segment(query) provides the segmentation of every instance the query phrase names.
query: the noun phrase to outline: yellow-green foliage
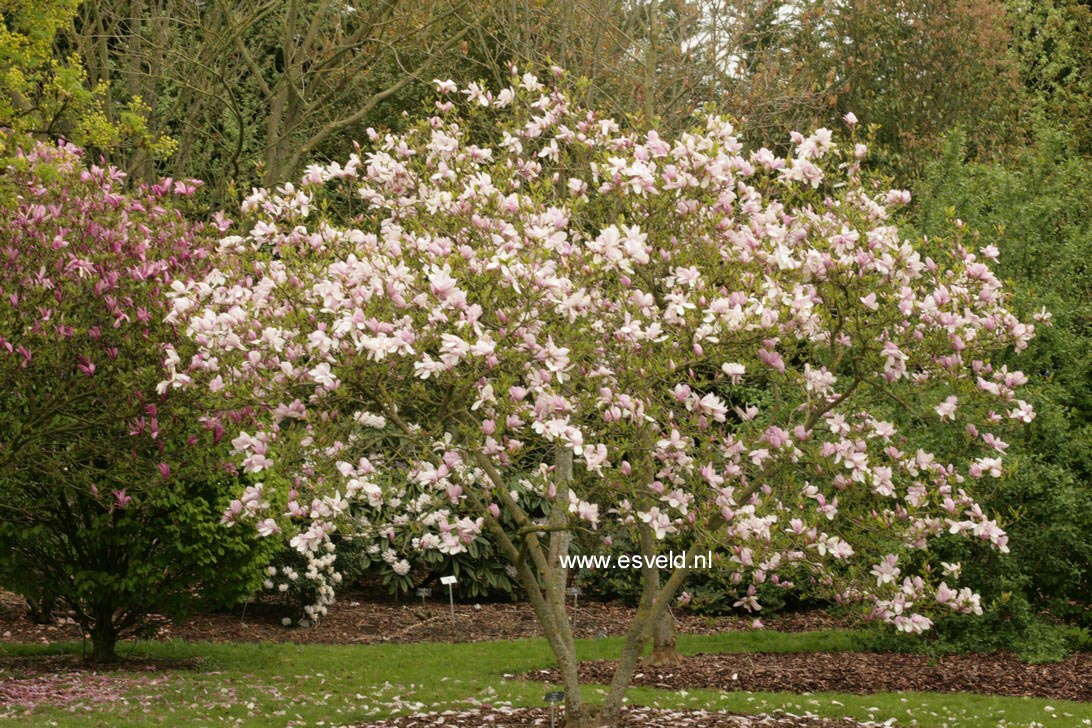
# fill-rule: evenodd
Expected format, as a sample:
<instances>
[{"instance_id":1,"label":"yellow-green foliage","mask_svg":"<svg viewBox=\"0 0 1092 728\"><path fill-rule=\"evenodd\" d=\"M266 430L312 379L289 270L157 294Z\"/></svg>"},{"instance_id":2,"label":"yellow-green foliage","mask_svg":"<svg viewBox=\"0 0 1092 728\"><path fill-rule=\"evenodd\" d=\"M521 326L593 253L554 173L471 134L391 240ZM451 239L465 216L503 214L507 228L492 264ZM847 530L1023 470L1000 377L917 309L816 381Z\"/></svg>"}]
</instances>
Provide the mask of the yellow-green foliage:
<instances>
[{"instance_id":1,"label":"yellow-green foliage","mask_svg":"<svg viewBox=\"0 0 1092 728\"><path fill-rule=\"evenodd\" d=\"M50 138L63 137L79 145L102 151L123 147L141 147L157 158L169 157L177 145L170 137L153 135L147 124L148 107L140 97L134 97L110 114L105 103L109 88L102 83L91 86L79 55L74 53L60 58L55 51L55 40L70 28L80 0L0 0L0 125L21 134Z\"/></svg>"}]
</instances>

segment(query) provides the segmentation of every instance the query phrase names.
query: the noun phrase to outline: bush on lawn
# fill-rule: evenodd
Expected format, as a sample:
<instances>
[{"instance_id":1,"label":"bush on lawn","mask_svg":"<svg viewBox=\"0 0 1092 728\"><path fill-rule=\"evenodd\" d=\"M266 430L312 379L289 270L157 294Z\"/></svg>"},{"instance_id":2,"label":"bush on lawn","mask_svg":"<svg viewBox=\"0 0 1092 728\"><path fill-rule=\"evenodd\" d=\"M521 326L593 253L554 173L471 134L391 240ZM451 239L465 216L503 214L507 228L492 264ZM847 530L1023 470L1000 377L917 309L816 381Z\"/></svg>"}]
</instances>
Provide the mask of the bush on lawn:
<instances>
[{"instance_id":1,"label":"bush on lawn","mask_svg":"<svg viewBox=\"0 0 1092 728\"><path fill-rule=\"evenodd\" d=\"M188 276L204 269L208 236L204 227L187 222L181 211L195 183L169 180L127 193L119 170L85 165L79 149L64 145L38 145L14 154L0 182L0 383L0 584L42 606L59 599L91 637L93 661L113 660L118 637L141 628L150 612L179 613L200 597L229 603L258 586L262 554L271 548L247 532L220 524L229 493L239 481L218 443L223 431L199 424L202 405L189 392L159 390L166 343L175 340L174 329L163 322L163 290L171 278Z\"/></svg>"}]
</instances>

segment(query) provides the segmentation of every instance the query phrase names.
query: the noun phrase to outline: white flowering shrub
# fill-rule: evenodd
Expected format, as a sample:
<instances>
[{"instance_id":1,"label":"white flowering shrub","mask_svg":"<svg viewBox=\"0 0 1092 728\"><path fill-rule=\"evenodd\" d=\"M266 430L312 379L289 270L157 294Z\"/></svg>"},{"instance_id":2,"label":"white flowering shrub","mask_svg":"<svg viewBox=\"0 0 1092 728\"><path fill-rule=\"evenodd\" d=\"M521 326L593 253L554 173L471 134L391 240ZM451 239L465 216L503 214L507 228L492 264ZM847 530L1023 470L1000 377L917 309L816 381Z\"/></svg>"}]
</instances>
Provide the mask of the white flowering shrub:
<instances>
[{"instance_id":1,"label":"white flowering shrub","mask_svg":"<svg viewBox=\"0 0 1092 728\"><path fill-rule=\"evenodd\" d=\"M1025 376L990 364L991 351L1025 347L1034 330L1007 310L1005 291L988 266L997 249L968 247L960 236L916 242L902 239L891 215L910 194L872 187L859 175L863 144L840 145L829 130L793 135L787 158L763 149L747 152L729 120L708 117L675 139L634 132L573 103L528 74L496 93L440 81L436 114L400 136L371 133L368 146L341 163L311 166L299 185L254 191L243 204L247 226L222 238L214 270L202 280L175 284L171 316L200 349L189 362L174 361L164 387L202 387L222 397L214 424L230 429L239 466L250 474L274 473L286 506L273 508L256 484L224 516L238 527L284 533L314 574L334 576L333 533L385 535L393 566L413 553L463 554L485 536L510 561L558 658L572 717L587 714L576 687L575 652L555 559L559 536L622 529L645 555L656 555L667 537L684 540L692 551L718 550L753 580L805 567L843 600L868 602L876 616L907 632L928 629L934 610L977 611L975 595L919 556L934 536L957 533L1006 549L1005 532L975 502L967 483L1001 475L1000 429L1035 416L1016 393ZM661 580L644 572L640 601L601 718L615 715L651 625L675 598L690 571L684 566ZM966 450L954 459L908 446L899 429L921 422L965 432ZM333 594L329 583L319 589L316 617ZM752 592L738 606L761 608Z\"/></svg>"}]
</instances>

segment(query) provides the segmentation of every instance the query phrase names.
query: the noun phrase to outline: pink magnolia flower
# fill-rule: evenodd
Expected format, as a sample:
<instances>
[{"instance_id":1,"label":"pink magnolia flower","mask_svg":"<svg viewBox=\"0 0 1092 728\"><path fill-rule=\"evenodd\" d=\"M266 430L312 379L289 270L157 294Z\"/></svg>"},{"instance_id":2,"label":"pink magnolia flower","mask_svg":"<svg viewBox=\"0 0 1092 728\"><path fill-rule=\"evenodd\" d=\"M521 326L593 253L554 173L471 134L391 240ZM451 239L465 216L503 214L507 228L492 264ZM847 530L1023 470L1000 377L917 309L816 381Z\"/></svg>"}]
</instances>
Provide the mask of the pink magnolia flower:
<instances>
[{"instance_id":1,"label":"pink magnolia flower","mask_svg":"<svg viewBox=\"0 0 1092 728\"><path fill-rule=\"evenodd\" d=\"M721 369L729 378L733 384L739 384L746 370L743 364L728 362L721 365Z\"/></svg>"},{"instance_id":2,"label":"pink magnolia flower","mask_svg":"<svg viewBox=\"0 0 1092 728\"><path fill-rule=\"evenodd\" d=\"M949 396L945 401L933 408L942 419L954 420L957 407L958 399L956 396Z\"/></svg>"},{"instance_id":3,"label":"pink magnolia flower","mask_svg":"<svg viewBox=\"0 0 1092 728\"><path fill-rule=\"evenodd\" d=\"M1029 424L1035 417L1035 413L1033 407L1023 400L1016 400L1017 407L1009 412L1009 417Z\"/></svg>"},{"instance_id":4,"label":"pink magnolia flower","mask_svg":"<svg viewBox=\"0 0 1092 728\"><path fill-rule=\"evenodd\" d=\"M268 537L276 534L280 532L280 527L273 518L267 518L256 524L256 529L259 535L263 537Z\"/></svg>"},{"instance_id":5,"label":"pink magnolia flower","mask_svg":"<svg viewBox=\"0 0 1092 728\"><path fill-rule=\"evenodd\" d=\"M767 366L781 373L785 372L785 365L780 353L763 348L758 351L759 359Z\"/></svg>"},{"instance_id":6,"label":"pink magnolia flower","mask_svg":"<svg viewBox=\"0 0 1092 728\"><path fill-rule=\"evenodd\" d=\"M78 358L78 362L77 369L89 377L94 375L96 368L95 363L85 356L81 355Z\"/></svg>"}]
</instances>

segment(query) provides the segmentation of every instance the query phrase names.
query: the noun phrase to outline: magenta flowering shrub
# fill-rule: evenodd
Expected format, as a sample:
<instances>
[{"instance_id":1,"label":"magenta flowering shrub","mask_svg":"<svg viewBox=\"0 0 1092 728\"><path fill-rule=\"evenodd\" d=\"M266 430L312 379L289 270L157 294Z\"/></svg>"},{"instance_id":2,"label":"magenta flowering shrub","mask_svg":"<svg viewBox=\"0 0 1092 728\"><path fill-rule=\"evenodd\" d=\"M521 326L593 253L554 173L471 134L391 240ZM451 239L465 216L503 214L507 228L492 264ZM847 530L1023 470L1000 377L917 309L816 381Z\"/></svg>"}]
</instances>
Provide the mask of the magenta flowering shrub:
<instances>
[{"instance_id":1,"label":"magenta flowering shrub","mask_svg":"<svg viewBox=\"0 0 1092 728\"><path fill-rule=\"evenodd\" d=\"M971 482L1000 477L1003 445L998 433L1035 415L1016 393L1026 376L988 363L992 351L1025 348L1034 330L1009 313L1002 284L988 267L995 247L972 248L957 229L947 240L904 241L892 217L909 193L876 188L859 174L864 144L837 142L829 129L793 136L790 156L746 150L728 120L707 117L676 139L632 132L573 103L528 74L497 93L438 81L437 114L400 136L371 134L369 146L346 162L311 166L299 185L254 191L242 205L248 224L223 238L205 279L176 283L169 321L183 326L200 352L188 362L172 356L165 387L216 392L239 467L259 479L226 511L225 520L265 534L282 533L309 561L309 577L326 582L308 615L320 618L337 577L332 533L372 539L396 561L424 551L458 555L485 537L509 558L559 659L571 715L582 715L571 636L556 558L570 534L622 529L645 555L656 555L666 539L683 540L692 552L717 551L753 583L778 583L782 572L804 569L840 599L868 603L877 617L913 633L928 628L934 611L978 612L977 596L956 581L959 565L933 566L920 556L932 537L958 533L1006 550L1005 532L973 501ZM641 599L603 715L617 711L637 654L689 573L689 565L666 576L644 570ZM966 446L957 459L909 446L903 427L962 432ZM753 587L737 606L760 610Z\"/></svg>"},{"instance_id":2,"label":"magenta flowering shrub","mask_svg":"<svg viewBox=\"0 0 1092 728\"><path fill-rule=\"evenodd\" d=\"M165 287L172 280L203 272L208 254L208 232L185 218L181 207L198 183L166 180L147 188L127 191L121 171L85 164L79 149L64 145L37 145L12 160L0 184L0 400L0 583L31 598L61 599L93 639L94 659L111 659L118 635L140 627L148 612L184 609L198 586L222 590L222 596L256 586L252 555L264 552L241 534L226 531L219 523L224 496L236 480L219 465L224 461L217 434L197 423L201 406L189 392L156 392L173 329L165 322Z\"/></svg>"}]
</instances>

